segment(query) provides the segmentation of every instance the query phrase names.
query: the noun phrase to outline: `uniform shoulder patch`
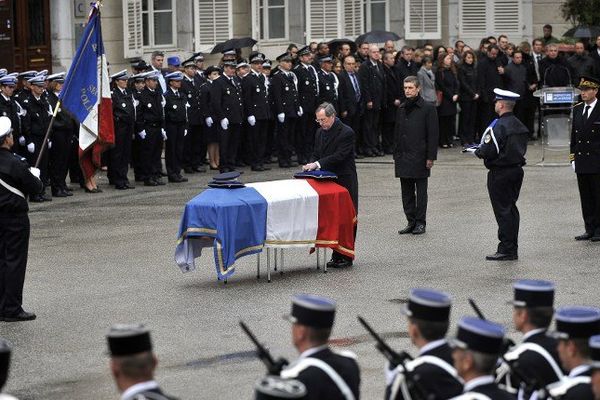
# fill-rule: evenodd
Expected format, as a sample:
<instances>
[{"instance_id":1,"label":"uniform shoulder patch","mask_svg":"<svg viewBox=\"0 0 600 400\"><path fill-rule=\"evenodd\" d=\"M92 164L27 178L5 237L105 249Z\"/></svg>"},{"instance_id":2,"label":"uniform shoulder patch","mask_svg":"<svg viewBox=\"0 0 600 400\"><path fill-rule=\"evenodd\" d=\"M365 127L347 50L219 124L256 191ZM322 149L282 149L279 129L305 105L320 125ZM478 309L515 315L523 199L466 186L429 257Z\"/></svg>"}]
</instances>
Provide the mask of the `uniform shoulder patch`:
<instances>
[{"instance_id":1,"label":"uniform shoulder patch","mask_svg":"<svg viewBox=\"0 0 600 400\"><path fill-rule=\"evenodd\" d=\"M491 134L486 134L485 138L484 139L484 143L486 143L486 144L491 142L492 139Z\"/></svg>"}]
</instances>

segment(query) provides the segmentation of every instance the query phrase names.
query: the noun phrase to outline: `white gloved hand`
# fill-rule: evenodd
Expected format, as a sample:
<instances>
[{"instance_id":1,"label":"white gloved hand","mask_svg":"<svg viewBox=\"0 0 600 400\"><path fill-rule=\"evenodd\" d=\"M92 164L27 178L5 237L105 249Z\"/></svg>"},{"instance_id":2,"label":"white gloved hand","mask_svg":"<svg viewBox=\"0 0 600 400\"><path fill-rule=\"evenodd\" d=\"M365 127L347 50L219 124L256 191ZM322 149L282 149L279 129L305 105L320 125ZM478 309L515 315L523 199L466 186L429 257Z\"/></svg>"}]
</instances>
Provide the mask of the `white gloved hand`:
<instances>
[{"instance_id":1,"label":"white gloved hand","mask_svg":"<svg viewBox=\"0 0 600 400\"><path fill-rule=\"evenodd\" d=\"M391 369L390 367L389 360L385 365L384 369L384 373L385 377L386 385L391 385L393 382L397 374L397 372L395 369Z\"/></svg>"},{"instance_id":2,"label":"white gloved hand","mask_svg":"<svg viewBox=\"0 0 600 400\"><path fill-rule=\"evenodd\" d=\"M227 130L228 128L229 122L227 118L223 118L220 123L221 126L223 130Z\"/></svg>"},{"instance_id":3,"label":"white gloved hand","mask_svg":"<svg viewBox=\"0 0 600 400\"><path fill-rule=\"evenodd\" d=\"M277 115L277 117L280 123L284 123L285 119L285 114L283 113L281 113Z\"/></svg>"},{"instance_id":4,"label":"white gloved hand","mask_svg":"<svg viewBox=\"0 0 600 400\"><path fill-rule=\"evenodd\" d=\"M212 128L213 122L213 121L211 117L207 117L205 120L206 125L210 128L211 126Z\"/></svg>"},{"instance_id":5,"label":"white gloved hand","mask_svg":"<svg viewBox=\"0 0 600 400\"><path fill-rule=\"evenodd\" d=\"M300 105L297 115L298 113L298 115L300 118L303 114L303 109Z\"/></svg>"},{"instance_id":6,"label":"white gloved hand","mask_svg":"<svg viewBox=\"0 0 600 400\"><path fill-rule=\"evenodd\" d=\"M141 130L143 131L138 132L138 135L142 140L145 139L146 135L146 131L145 130Z\"/></svg>"},{"instance_id":7,"label":"white gloved hand","mask_svg":"<svg viewBox=\"0 0 600 400\"><path fill-rule=\"evenodd\" d=\"M40 169L34 167L30 167L29 170L31 174L35 176L35 177L39 179L40 177L41 172Z\"/></svg>"},{"instance_id":8,"label":"white gloved hand","mask_svg":"<svg viewBox=\"0 0 600 400\"><path fill-rule=\"evenodd\" d=\"M48 141L48 149L51 149L52 147L52 141Z\"/></svg>"},{"instance_id":9,"label":"white gloved hand","mask_svg":"<svg viewBox=\"0 0 600 400\"><path fill-rule=\"evenodd\" d=\"M34 153L35 151L35 144L32 142L27 145L27 149L30 153Z\"/></svg>"},{"instance_id":10,"label":"white gloved hand","mask_svg":"<svg viewBox=\"0 0 600 400\"><path fill-rule=\"evenodd\" d=\"M165 130L163 129L165 128L161 128L161 132L162 136L165 141L167 140L167 134Z\"/></svg>"},{"instance_id":11,"label":"white gloved hand","mask_svg":"<svg viewBox=\"0 0 600 400\"><path fill-rule=\"evenodd\" d=\"M255 116L253 115L247 117L247 120L250 125L251 126L255 126L256 122Z\"/></svg>"},{"instance_id":12,"label":"white gloved hand","mask_svg":"<svg viewBox=\"0 0 600 400\"><path fill-rule=\"evenodd\" d=\"M188 131L186 128L184 131L184 137L187 136L188 132Z\"/></svg>"},{"instance_id":13,"label":"white gloved hand","mask_svg":"<svg viewBox=\"0 0 600 400\"><path fill-rule=\"evenodd\" d=\"M575 161L572 161L571 164L573 170L575 173Z\"/></svg>"},{"instance_id":14,"label":"white gloved hand","mask_svg":"<svg viewBox=\"0 0 600 400\"><path fill-rule=\"evenodd\" d=\"M25 137L21 136L20 136L18 140L18 143L22 146L24 146L26 143Z\"/></svg>"}]
</instances>

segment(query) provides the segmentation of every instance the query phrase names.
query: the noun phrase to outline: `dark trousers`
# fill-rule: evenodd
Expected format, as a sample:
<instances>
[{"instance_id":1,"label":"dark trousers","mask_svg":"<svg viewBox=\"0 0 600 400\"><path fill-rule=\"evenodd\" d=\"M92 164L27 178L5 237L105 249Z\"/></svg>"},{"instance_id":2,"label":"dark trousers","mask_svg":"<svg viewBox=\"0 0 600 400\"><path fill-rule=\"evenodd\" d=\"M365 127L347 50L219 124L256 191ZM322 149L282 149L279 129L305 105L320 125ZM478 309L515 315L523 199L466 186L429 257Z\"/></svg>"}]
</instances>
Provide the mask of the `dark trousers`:
<instances>
[{"instance_id":1,"label":"dark trousers","mask_svg":"<svg viewBox=\"0 0 600 400\"><path fill-rule=\"evenodd\" d=\"M298 118L294 118L286 116L283 123L277 122L277 132L278 154L279 164L286 163L290 162L293 149L293 140L295 133L296 126Z\"/></svg>"},{"instance_id":2,"label":"dark trousers","mask_svg":"<svg viewBox=\"0 0 600 400\"><path fill-rule=\"evenodd\" d=\"M439 126L439 145L448 145L452 144L456 131L455 125L456 121L456 115L438 116Z\"/></svg>"},{"instance_id":3,"label":"dark trousers","mask_svg":"<svg viewBox=\"0 0 600 400\"><path fill-rule=\"evenodd\" d=\"M314 111L304 110L304 114L298 118L295 135L296 151L298 158L298 162L301 164L305 164L309 162L312 156L314 149L314 141L316 130L316 125L314 115Z\"/></svg>"},{"instance_id":4,"label":"dark trousers","mask_svg":"<svg viewBox=\"0 0 600 400\"><path fill-rule=\"evenodd\" d=\"M391 154L395 146L394 143L394 133L395 121L390 121L388 122L384 122L382 126L382 145L383 151L387 154Z\"/></svg>"},{"instance_id":5,"label":"dark trousers","mask_svg":"<svg viewBox=\"0 0 600 400\"><path fill-rule=\"evenodd\" d=\"M498 253L517 255L518 249L518 236L520 217L516 204L519 196L524 174L522 167L507 167L505 168L496 168L489 170L487 180L488 191L494 213L498 226L498 238L500 242L497 249Z\"/></svg>"},{"instance_id":6,"label":"dark trousers","mask_svg":"<svg viewBox=\"0 0 600 400\"><path fill-rule=\"evenodd\" d=\"M142 180L148 180L157 177L160 173L160 169L157 170L156 156L158 153L158 161L160 164L160 158L162 147L162 136L160 127L149 127L145 127L146 135L144 139L142 139L138 136L140 140L139 153L140 171Z\"/></svg>"},{"instance_id":7,"label":"dark trousers","mask_svg":"<svg viewBox=\"0 0 600 400\"><path fill-rule=\"evenodd\" d=\"M188 128L188 132L184 139L184 146L182 166L185 168L192 168L201 166L205 162L206 156L206 142L204 139L202 125L190 125Z\"/></svg>"},{"instance_id":8,"label":"dark trousers","mask_svg":"<svg viewBox=\"0 0 600 400\"><path fill-rule=\"evenodd\" d=\"M577 180L579 189L582 211L586 232L595 235L600 235L600 174L577 174Z\"/></svg>"},{"instance_id":9,"label":"dark trousers","mask_svg":"<svg viewBox=\"0 0 600 400\"><path fill-rule=\"evenodd\" d=\"M360 139L361 123L361 115L357 112L351 115L347 115L345 118L341 118L342 122L346 125L352 128L354 132L355 142L354 151L356 155L360 146L359 137Z\"/></svg>"},{"instance_id":10,"label":"dark trousers","mask_svg":"<svg viewBox=\"0 0 600 400\"><path fill-rule=\"evenodd\" d=\"M55 191L66 188L66 177L69 166L69 160L72 134L71 130L53 130L52 135L52 147L49 151L49 165L51 186L53 191Z\"/></svg>"},{"instance_id":11,"label":"dark trousers","mask_svg":"<svg viewBox=\"0 0 600 400\"><path fill-rule=\"evenodd\" d=\"M380 130L380 110L373 109L369 110L367 109L364 114L362 122L362 153L373 153L378 151L379 144Z\"/></svg>"},{"instance_id":12,"label":"dark trousers","mask_svg":"<svg viewBox=\"0 0 600 400\"><path fill-rule=\"evenodd\" d=\"M477 135L476 139L480 139L483 133L488 126L496 116L495 112L494 103L479 102L478 107L479 120L478 121L478 128L476 133Z\"/></svg>"},{"instance_id":13,"label":"dark trousers","mask_svg":"<svg viewBox=\"0 0 600 400\"><path fill-rule=\"evenodd\" d=\"M529 95L531 97L526 97L522 102L521 107L522 113L522 117L519 118L529 131L529 136L531 139L534 135L534 130L535 114L539 103L538 99L533 97Z\"/></svg>"},{"instance_id":14,"label":"dark trousers","mask_svg":"<svg viewBox=\"0 0 600 400\"><path fill-rule=\"evenodd\" d=\"M127 176L131 154L132 136L134 129L133 124L118 122L115 125L115 144L111 151L110 156L107 175L110 182L118 186L126 185L129 182Z\"/></svg>"},{"instance_id":15,"label":"dark trousers","mask_svg":"<svg viewBox=\"0 0 600 400\"><path fill-rule=\"evenodd\" d=\"M44 136L30 136L30 141L35 144L34 154L27 151L25 159L26 158L30 166L34 166L40 153L44 139ZM49 164L48 149L46 149L43 154L41 158L40 163L38 167L40 170L40 178L45 187L49 185Z\"/></svg>"},{"instance_id":16,"label":"dark trousers","mask_svg":"<svg viewBox=\"0 0 600 400\"><path fill-rule=\"evenodd\" d=\"M400 178L403 208L409 225L413 225L421 224L426 225L426 216L428 196L427 194L428 178Z\"/></svg>"},{"instance_id":17,"label":"dark trousers","mask_svg":"<svg viewBox=\"0 0 600 400\"><path fill-rule=\"evenodd\" d=\"M267 138L268 120L256 120L254 127L248 124L247 128L248 160L251 167L259 167L263 165L265 154L265 149Z\"/></svg>"},{"instance_id":18,"label":"dark trousers","mask_svg":"<svg viewBox=\"0 0 600 400\"><path fill-rule=\"evenodd\" d=\"M29 217L25 214L20 216L14 216L0 215L0 316L14 316L18 314L22 311L22 304L23 290L28 254L28 246L30 231Z\"/></svg>"},{"instance_id":19,"label":"dark trousers","mask_svg":"<svg viewBox=\"0 0 600 400\"><path fill-rule=\"evenodd\" d=\"M78 183L82 188L84 184L84 179L80 164L79 163L79 149L78 132L71 137L70 143L68 167L69 177L71 183Z\"/></svg>"},{"instance_id":20,"label":"dark trousers","mask_svg":"<svg viewBox=\"0 0 600 400\"><path fill-rule=\"evenodd\" d=\"M220 159L220 169L222 173L229 170L235 170L236 159L238 146L240 140L242 124L229 123L227 130L223 130L219 124L218 128L220 141L219 145Z\"/></svg>"},{"instance_id":21,"label":"dark trousers","mask_svg":"<svg viewBox=\"0 0 600 400\"><path fill-rule=\"evenodd\" d=\"M164 141L161 130L159 127L158 134L156 137L156 146L153 147L153 152L151 157L152 163L153 176L157 178L161 178L161 173L163 170L162 160L162 156Z\"/></svg>"},{"instance_id":22,"label":"dark trousers","mask_svg":"<svg viewBox=\"0 0 600 400\"><path fill-rule=\"evenodd\" d=\"M166 127L167 137L165 149L165 159L167 174L171 177L180 175L182 167L182 163L184 150L186 122L172 122L166 121Z\"/></svg>"},{"instance_id":23,"label":"dark trousers","mask_svg":"<svg viewBox=\"0 0 600 400\"><path fill-rule=\"evenodd\" d=\"M477 117L477 102L473 101L461 101L460 104L461 111L460 114L459 129L461 140L463 145L470 144L475 142L475 137Z\"/></svg>"}]
</instances>

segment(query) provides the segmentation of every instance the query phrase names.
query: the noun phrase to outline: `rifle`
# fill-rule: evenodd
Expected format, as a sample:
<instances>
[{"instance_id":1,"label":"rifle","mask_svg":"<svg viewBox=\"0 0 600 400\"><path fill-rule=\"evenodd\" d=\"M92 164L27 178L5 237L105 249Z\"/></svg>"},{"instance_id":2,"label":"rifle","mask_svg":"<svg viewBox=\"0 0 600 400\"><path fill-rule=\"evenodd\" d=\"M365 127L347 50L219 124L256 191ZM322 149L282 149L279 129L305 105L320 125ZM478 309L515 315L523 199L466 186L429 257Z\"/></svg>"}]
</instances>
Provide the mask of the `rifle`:
<instances>
[{"instance_id":1,"label":"rifle","mask_svg":"<svg viewBox=\"0 0 600 400\"><path fill-rule=\"evenodd\" d=\"M289 364L288 361L283 358L276 359L275 361L268 349L261 344L243 321L239 321L240 326L256 347L256 352L257 356L265 365L267 369L269 375L279 376L283 367Z\"/></svg>"},{"instance_id":2,"label":"rifle","mask_svg":"<svg viewBox=\"0 0 600 400\"><path fill-rule=\"evenodd\" d=\"M406 367L406 362L414 359L407 353L403 351L399 353L393 350L373 329L360 315L358 319L361 324L376 341L375 347L381 352L388 361L392 370L396 368L399 364L402 366L407 388L413 400L428 400L436 397L434 394L430 394L423 386L419 380L419 376L415 374Z\"/></svg>"}]
</instances>

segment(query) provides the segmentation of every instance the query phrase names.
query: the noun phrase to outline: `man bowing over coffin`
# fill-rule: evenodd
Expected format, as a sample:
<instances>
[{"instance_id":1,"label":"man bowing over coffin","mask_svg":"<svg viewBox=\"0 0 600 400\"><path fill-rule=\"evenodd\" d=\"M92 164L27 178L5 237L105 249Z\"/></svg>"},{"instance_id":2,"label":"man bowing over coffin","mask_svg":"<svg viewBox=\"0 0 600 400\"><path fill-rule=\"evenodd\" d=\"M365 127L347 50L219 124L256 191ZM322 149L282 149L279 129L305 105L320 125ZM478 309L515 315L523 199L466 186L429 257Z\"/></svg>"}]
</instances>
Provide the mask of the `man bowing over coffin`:
<instances>
[{"instance_id":1,"label":"man bowing over coffin","mask_svg":"<svg viewBox=\"0 0 600 400\"><path fill-rule=\"evenodd\" d=\"M315 135L315 145L312 159L316 160L303 166L303 171L311 171L320 169L330 171L337 175L337 183L347 189L352 199L356 214L358 211L358 182L354 157L354 140L355 132L337 118L335 109L332 104L325 102L318 106L316 113L316 121L320 126ZM326 267L335 268L352 266L352 258L334 251L331 258ZM356 225L354 235L356 237Z\"/></svg>"}]
</instances>

